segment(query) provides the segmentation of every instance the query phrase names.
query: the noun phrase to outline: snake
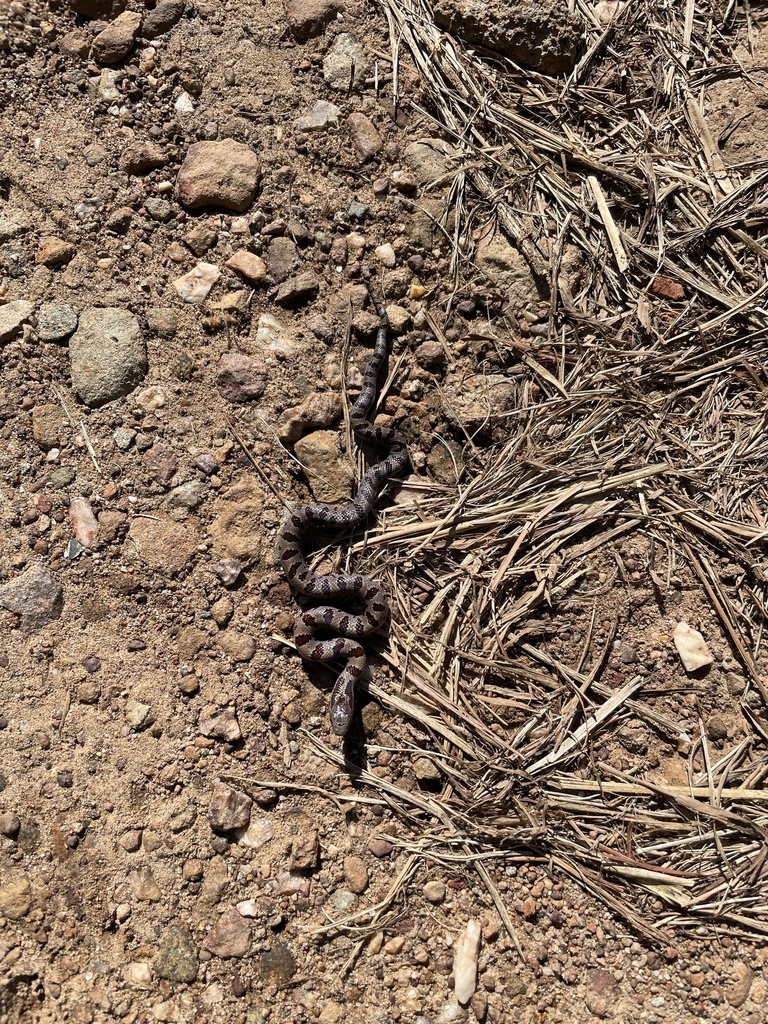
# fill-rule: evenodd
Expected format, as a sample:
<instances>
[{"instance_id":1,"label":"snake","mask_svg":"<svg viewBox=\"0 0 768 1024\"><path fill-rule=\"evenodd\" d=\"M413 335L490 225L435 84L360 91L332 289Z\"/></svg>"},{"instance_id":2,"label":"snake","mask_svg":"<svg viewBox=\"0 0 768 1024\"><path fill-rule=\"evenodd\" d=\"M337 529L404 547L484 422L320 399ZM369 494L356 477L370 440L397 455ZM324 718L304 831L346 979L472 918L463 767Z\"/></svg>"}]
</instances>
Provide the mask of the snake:
<instances>
[{"instance_id":1,"label":"snake","mask_svg":"<svg viewBox=\"0 0 768 1024\"><path fill-rule=\"evenodd\" d=\"M390 613L387 594L379 583L365 575L350 573L319 575L310 569L302 551L302 544L306 536L320 529L342 530L357 526L367 519L383 484L404 470L409 460L404 437L394 428L373 423L370 418L377 394L379 375L387 359L389 322L382 298L373 283L367 267L361 272L379 320L374 347L363 376L360 392L350 411L350 423L357 443L388 448L388 455L364 472L352 501L342 506L318 502L296 506L287 513L279 531L276 543L276 558L293 590L308 597L329 602L302 611L295 620L293 635L297 651L308 662L322 663L344 658L346 662L333 687L329 702L330 729L339 737L346 734L353 719L355 687L366 668L366 651L359 639L385 630ZM339 600L343 605L352 602L358 608L353 613L337 606ZM331 638L319 639L318 633L332 634Z\"/></svg>"}]
</instances>

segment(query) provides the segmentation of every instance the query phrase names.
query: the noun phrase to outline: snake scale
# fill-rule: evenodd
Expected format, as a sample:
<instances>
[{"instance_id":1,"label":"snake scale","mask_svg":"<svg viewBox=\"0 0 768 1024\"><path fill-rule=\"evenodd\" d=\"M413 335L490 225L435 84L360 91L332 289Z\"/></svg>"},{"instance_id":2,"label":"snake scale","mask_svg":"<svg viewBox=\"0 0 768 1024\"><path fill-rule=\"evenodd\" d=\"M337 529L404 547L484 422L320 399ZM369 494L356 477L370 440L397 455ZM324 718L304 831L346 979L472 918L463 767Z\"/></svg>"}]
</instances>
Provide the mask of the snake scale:
<instances>
[{"instance_id":1,"label":"snake scale","mask_svg":"<svg viewBox=\"0 0 768 1024\"><path fill-rule=\"evenodd\" d=\"M358 574L317 575L309 567L302 552L302 540L318 528L339 530L357 526L368 517L378 493L385 481L403 471L408 462L407 448L401 435L393 429L375 424L369 419L377 393L379 373L387 358L388 317L381 298L365 269L363 275L380 322L373 351L364 374L361 390L350 411L351 425L357 442L389 447L388 456L365 471L352 503L341 507L323 503L311 503L296 507L287 514L279 532L276 545L276 557L293 589L306 596L332 601L299 613L294 626L294 638L298 653L309 662L325 662L344 657L346 663L332 690L329 709L331 728L339 737L346 734L353 716L355 684L365 670L366 654L359 638L384 629L389 615L389 604L383 588L371 578ZM336 599L351 600L357 604L358 612L347 612L336 606ZM318 639L318 632L336 634L330 639Z\"/></svg>"}]
</instances>

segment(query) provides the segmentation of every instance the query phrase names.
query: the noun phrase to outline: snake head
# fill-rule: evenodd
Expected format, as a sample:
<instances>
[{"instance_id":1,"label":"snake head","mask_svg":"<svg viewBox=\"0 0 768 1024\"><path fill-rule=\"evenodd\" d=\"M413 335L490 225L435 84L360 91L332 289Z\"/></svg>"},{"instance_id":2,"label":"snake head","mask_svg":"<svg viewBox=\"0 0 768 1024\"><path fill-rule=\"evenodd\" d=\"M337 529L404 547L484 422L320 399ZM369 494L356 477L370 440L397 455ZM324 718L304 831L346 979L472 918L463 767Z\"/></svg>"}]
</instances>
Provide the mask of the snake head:
<instances>
[{"instance_id":1,"label":"snake head","mask_svg":"<svg viewBox=\"0 0 768 1024\"><path fill-rule=\"evenodd\" d=\"M332 732L338 736L342 736L346 735L351 723L353 708L352 702L345 692L341 692L332 694L329 709L329 715Z\"/></svg>"}]
</instances>

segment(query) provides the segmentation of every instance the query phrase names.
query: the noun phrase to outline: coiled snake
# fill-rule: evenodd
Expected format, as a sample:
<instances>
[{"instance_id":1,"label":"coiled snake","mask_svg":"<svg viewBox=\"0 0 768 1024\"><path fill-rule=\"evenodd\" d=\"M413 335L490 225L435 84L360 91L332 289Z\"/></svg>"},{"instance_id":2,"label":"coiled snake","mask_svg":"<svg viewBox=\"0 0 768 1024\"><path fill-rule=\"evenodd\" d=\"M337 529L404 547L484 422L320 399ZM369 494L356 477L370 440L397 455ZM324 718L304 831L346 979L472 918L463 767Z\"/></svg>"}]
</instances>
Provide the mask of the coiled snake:
<instances>
[{"instance_id":1,"label":"coiled snake","mask_svg":"<svg viewBox=\"0 0 768 1024\"><path fill-rule=\"evenodd\" d=\"M358 574L317 575L309 569L302 551L302 539L317 527L339 529L357 526L369 515L378 492L384 482L404 469L409 461L406 446L400 434L391 428L374 425L369 419L377 391L379 373L387 358L388 317L381 298L370 280L369 272L364 271L364 277L380 322L372 355L365 370L361 391L350 412L351 425L357 441L390 447L388 456L365 471L352 503L339 507L323 503L312 503L297 507L287 514L277 537L276 557L293 589L310 597L330 599L351 597L362 609L355 613L347 612L330 603L301 612L294 625L294 638L298 652L307 661L324 662L344 657L347 661L332 690L329 710L333 733L342 736L347 732L353 716L355 684L365 670L366 652L358 639L385 628L389 614L388 600L382 587L371 578ZM318 639L316 635L320 630L340 635L330 639Z\"/></svg>"}]
</instances>

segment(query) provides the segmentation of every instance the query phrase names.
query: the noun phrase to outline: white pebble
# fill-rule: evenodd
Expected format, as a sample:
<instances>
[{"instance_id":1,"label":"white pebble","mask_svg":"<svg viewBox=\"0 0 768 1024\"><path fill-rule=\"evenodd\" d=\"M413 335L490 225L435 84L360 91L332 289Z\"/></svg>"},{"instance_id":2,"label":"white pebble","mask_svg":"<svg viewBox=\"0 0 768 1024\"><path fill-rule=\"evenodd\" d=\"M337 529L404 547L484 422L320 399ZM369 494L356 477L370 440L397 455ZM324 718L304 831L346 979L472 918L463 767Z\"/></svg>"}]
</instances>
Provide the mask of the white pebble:
<instances>
[{"instance_id":1,"label":"white pebble","mask_svg":"<svg viewBox=\"0 0 768 1024\"><path fill-rule=\"evenodd\" d=\"M456 997L459 1003L465 1005L469 1002L476 989L477 977L477 964L481 935L481 925L476 919L470 919L465 930L458 938L456 943L453 968L454 974L454 989Z\"/></svg>"},{"instance_id":2,"label":"white pebble","mask_svg":"<svg viewBox=\"0 0 768 1024\"><path fill-rule=\"evenodd\" d=\"M178 295L185 303L200 304L204 302L213 286L218 280L220 276L220 269L216 266L202 261L186 274L174 280L173 285Z\"/></svg>"},{"instance_id":3,"label":"white pebble","mask_svg":"<svg viewBox=\"0 0 768 1024\"><path fill-rule=\"evenodd\" d=\"M675 645L686 672L690 673L713 663L713 659L701 633L691 627L688 623L681 621L677 626L673 635Z\"/></svg>"}]
</instances>

